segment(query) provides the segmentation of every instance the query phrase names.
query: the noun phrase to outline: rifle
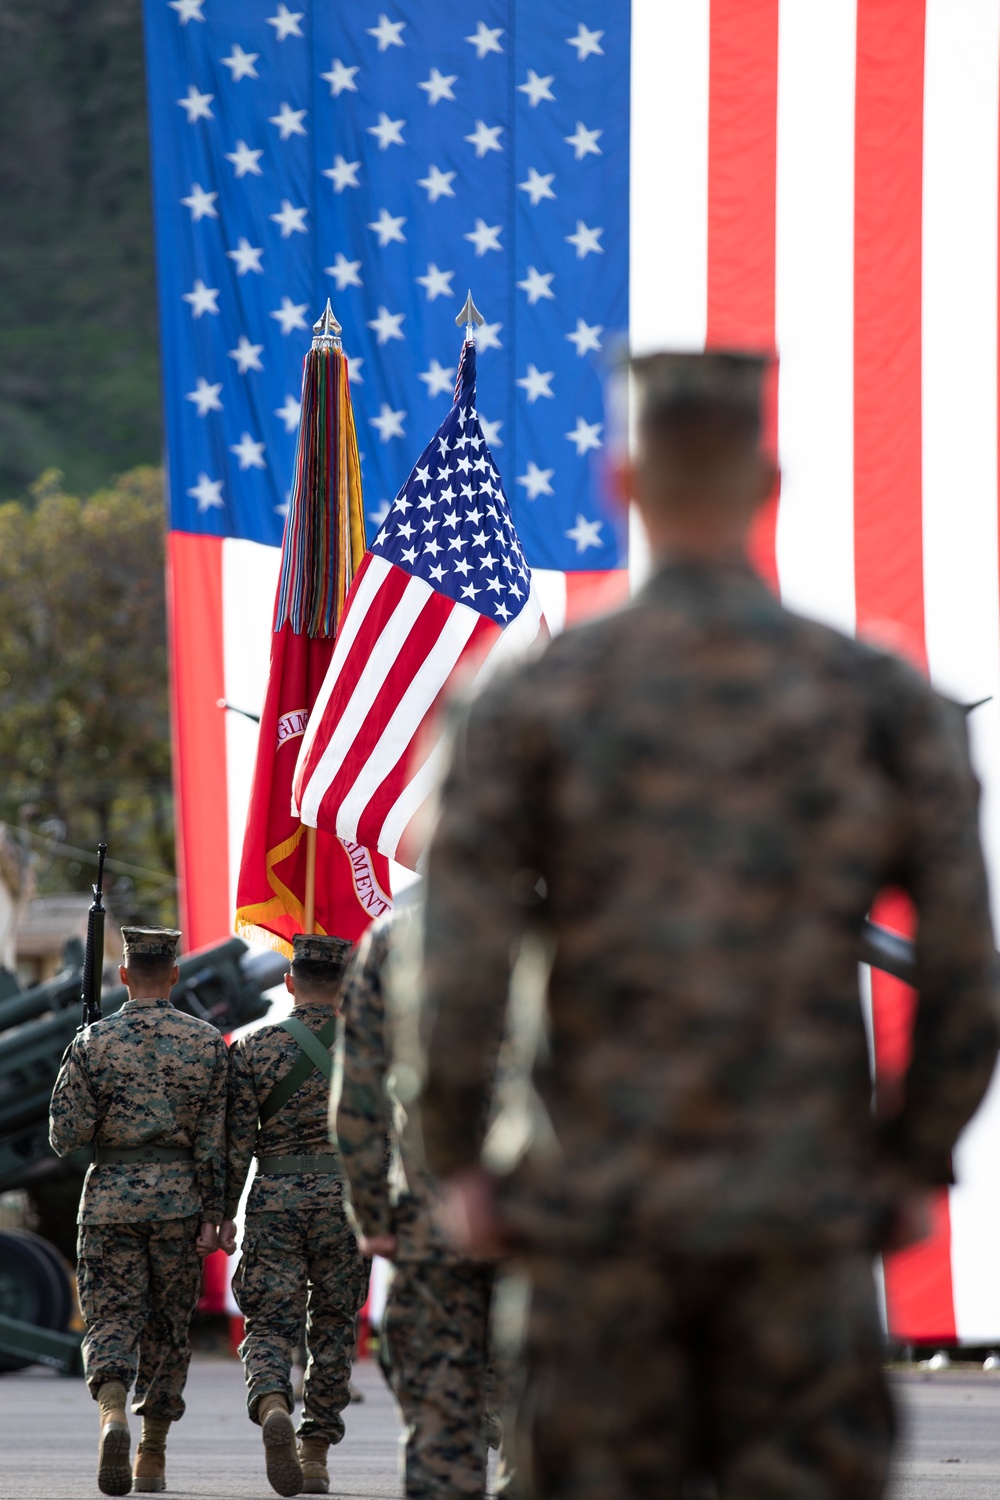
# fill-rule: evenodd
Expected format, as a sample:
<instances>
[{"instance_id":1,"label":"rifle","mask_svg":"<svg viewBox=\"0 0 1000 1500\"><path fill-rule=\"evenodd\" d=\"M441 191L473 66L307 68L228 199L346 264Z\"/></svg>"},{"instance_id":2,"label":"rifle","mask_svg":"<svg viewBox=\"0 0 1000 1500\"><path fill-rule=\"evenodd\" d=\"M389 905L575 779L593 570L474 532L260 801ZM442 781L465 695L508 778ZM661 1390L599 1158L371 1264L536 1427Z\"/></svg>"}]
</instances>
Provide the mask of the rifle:
<instances>
[{"instance_id":1,"label":"rifle","mask_svg":"<svg viewBox=\"0 0 1000 1500\"><path fill-rule=\"evenodd\" d=\"M102 1019L101 1003L104 949L105 909L103 902L103 873L107 844L103 842L98 845L98 868L97 881L92 887L94 898L88 914L88 925L81 991L83 1010L81 1030Z\"/></svg>"}]
</instances>

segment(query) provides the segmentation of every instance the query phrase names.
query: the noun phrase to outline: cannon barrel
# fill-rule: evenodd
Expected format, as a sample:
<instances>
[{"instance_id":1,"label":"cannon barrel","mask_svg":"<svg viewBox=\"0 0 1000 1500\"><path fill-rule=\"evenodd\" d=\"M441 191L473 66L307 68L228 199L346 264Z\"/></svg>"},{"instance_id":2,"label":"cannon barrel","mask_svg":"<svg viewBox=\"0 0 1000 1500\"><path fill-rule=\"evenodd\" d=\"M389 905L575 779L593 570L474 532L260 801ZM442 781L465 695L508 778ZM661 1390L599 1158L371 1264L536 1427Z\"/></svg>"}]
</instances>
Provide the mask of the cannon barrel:
<instances>
[{"instance_id":1,"label":"cannon barrel","mask_svg":"<svg viewBox=\"0 0 1000 1500\"><path fill-rule=\"evenodd\" d=\"M60 1011L77 1006L79 1002L80 969L66 969L48 982L17 993L0 1002L0 1035L9 1029L51 1011Z\"/></svg>"}]
</instances>

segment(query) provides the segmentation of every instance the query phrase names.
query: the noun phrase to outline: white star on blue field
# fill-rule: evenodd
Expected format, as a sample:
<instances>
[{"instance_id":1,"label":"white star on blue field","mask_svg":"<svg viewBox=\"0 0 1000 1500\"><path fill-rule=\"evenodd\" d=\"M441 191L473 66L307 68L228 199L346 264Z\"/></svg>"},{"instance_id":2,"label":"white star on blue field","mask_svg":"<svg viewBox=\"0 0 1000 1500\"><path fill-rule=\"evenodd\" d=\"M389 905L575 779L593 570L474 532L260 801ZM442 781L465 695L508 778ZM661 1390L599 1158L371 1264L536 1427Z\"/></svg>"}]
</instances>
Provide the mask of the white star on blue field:
<instances>
[{"instance_id":1,"label":"white star on blue field","mask_svg":"<svg viewBox=\"0 0 1000 1500\"><path fill-rule=\"evenodd\" d=\"M503 483L485 437L476 406L476 359L474 347L467 347L459 375L459 389L453 406L424 450L386 516L371 548L375 553L428 583L440 593L487 616L502 628L520 613L531 589L529 572L511 515Z\"/></svg>"},{"instance_id":2,"label":"white star on blue field","mask_svg":"<svg viewBox=\"0 0 1000 1500\"><path fill-rule=\"evenodd\" d=\"M523 0L487 0L471 11L457 0L358 0L351 7L255 0L145 0L173 528L280 544L292 471L302 367L312 325L329 295L344 332L362 463L370 538L451 403L460 335L453 322L469 286L487 321L478 332L480 416L530 566L568 570L611 568L624 562L623 538L599 497L606 434L601 383L609 348L628 324L628 7L601 0L545 6Z\"/></svg>"}]
</instances>

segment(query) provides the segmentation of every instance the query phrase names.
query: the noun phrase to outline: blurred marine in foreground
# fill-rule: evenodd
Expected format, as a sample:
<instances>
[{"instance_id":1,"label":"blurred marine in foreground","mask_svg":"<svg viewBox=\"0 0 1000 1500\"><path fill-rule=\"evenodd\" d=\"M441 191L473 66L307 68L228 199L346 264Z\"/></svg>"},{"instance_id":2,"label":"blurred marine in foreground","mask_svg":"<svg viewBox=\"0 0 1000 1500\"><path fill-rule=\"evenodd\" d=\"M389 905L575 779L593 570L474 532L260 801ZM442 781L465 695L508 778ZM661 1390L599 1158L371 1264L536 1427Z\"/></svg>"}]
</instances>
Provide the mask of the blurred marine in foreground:
<instances>
[{"instance_id":1,"label":"blurred marine in foreground","mask_svg":"<svg viewBox=\"0 0 1000 1500\"><path fill-rule=\"evenodd\" d=\"M620 476L645 521L657 570L627 609L558 638L542 658L482 692L459 735L429 865L424 982L434 1023L422 1117L428 1163L449 1180L451 1215L467 1248L518 1248L532 1276L524 1422L517 1458L536 1494L554 1497L678 1496L691 1476L713 1476L722 1495L876 1497L883 1493L893 1431L872 1277L872 1252L919 1236L926 1194L951 1180L951 1149L987 1087L997 1049L995 958L963 715L899 661L785 611L746 563L747 529L777 478L760 445L763 359L722 354L652 356L634 366L641 393L637 458ZM480 1167L481 1123L507 997L511 957L526 930L536 929L553 954L548 990L549 1045L534 1078L553 1130L499 1186ZM862 920L885 885L905 888L917 905L920 997L904 1094L890 1112L874 1113L856 970Z\"/></svg>"},{"instance_id":2,"label":"blurred marine in foreground","mask_svg":"<svg viewBox=\"0 0 1000 1500\"><path fill-rule=\"evenodd\" d=\"M440 1188L423 1165L407 1116L416 1096L419 1071L414 982L419 913L410 906L374 924L362 940L346 986L331 1103L331 1122L342 1156L350 1197L349 1208L363 1253L383 1256L394 1263L381 1332L391 1384L402 1413L404 1490L407 1500L475 1499L485 1493L488 1443L496 1447L500 1439L498 1420L486 1408L489 1381L488 1327L496 1268L493 1260L471 1257L450 1247L437 1220Z\"/></svg>"},{"instance_id":3,"label":"blurred marine in foreground","mask_svg":"<svg viewBox=\"0 0 1000 1500\"><path fill-rule=\"evenodd\" d=\"M133 1412L142 1416L142 1436L135 1463L135 1490L160 1493L165 1487L165 1443L170 1424L184 1414L183 1392L190 1360L189 1326L201 1289L201 1258L216 1248L223 1207L225 1119L228 1061L225 1040L213 1025L177 1010L168 998L179 977L177 957L181 933L167 928L125 928L121 977L130 997L122 1009L80 1031L64 1056L50 1105L50 1141L59 1156L93 1144L94 1156L80 1203L78 1284L86 1331L83 1345L86 1379L101 1412L98 1487L108 1495L127 1494L133 1485L125 1404L133 1379L136 1385Z\"/></svg>"}]
</instances>

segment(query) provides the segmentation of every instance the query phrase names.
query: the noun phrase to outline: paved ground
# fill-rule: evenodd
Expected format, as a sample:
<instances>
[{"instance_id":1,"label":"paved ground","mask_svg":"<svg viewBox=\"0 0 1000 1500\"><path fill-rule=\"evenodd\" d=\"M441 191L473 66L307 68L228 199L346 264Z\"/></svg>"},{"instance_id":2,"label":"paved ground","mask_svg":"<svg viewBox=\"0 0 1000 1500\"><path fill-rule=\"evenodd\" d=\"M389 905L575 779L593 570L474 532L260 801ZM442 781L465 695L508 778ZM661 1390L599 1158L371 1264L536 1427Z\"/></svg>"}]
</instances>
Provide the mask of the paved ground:
<instances>
[{"instance_id":1,"label":"paved ground","mask_svg":"<svg viewBox=\"0 0 1000 1500\"><path fill-rule=\"evenodd\" d=\"M890 1500L995 1500L1000 1494L1000 1375L953 1369L932 1374L906 1372L893 1377L907 1429ZM0 1500L68 1500L99 1495L93 1479L97 1412L82 1383L37 1370L0 1378ZM188 1415L172 1437L168 1461L169 1494L178 1500L209 1496L216 1500L274 1500L263 1471L258 1432L244 1415L242 1373L233 1361L200 1357L191 1368ZM331 1456L331 1493L349 1500L377 1500L398 1495L397 1462L398 1426L394 1406L376 1367L368 1361L357 1368L357 1381L368 1399L348 1409L348 1435Z\"/></svg>"},{"instance_id":2,"label":"paved ground","mask_svg":"<svg viewBox=\"0 0 1000 1500\"><path fill-rule=\"evenodd\" d=\"M953 1370L933 1373L904 1373L893 1377L904 1423L904 1439L891 1500L991 1500L1000 1496L1000 1377L977 1370Z\"/></svg>"},{"instance_id":3,"label":"paved ground","mask_svg":"<svg viewBox=\"0 0 1000 1500\"><path fill-rule=\"evenodd\" d=\"M63 1379L39 1368L30 1372L0 1377L0 1500L75 1500L79 1497L100 1497L95 1483L97 1410L82 1381ZM171 1434L168 1447L167 1477L170 1497L211 1497L215 1500L275 1500L264 1473L260 1432L246 1417L242 1371L236 1361L203 1357L194 1360L186 1395L189 1411ZM347 1413L347 1436L331 1453L331 1493L356 1500L378 1500L399 1495L396 1445L399 1428L392 1399L376 1366L367 1361L357 1367L356 1382L367 1395L363 1404L352 1404ZM133 1453L140 1423L133 1418Z\"/></svg>"}]
</instances>

